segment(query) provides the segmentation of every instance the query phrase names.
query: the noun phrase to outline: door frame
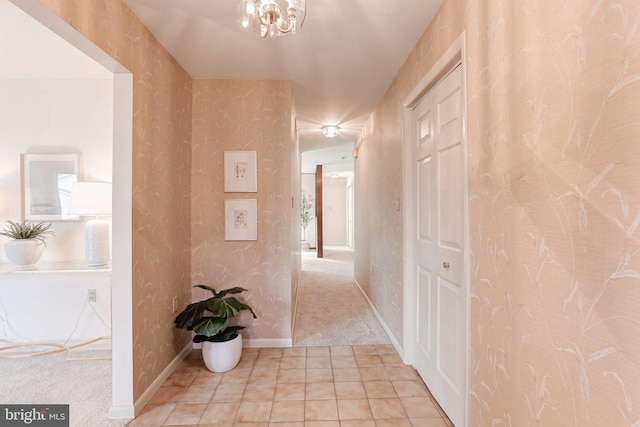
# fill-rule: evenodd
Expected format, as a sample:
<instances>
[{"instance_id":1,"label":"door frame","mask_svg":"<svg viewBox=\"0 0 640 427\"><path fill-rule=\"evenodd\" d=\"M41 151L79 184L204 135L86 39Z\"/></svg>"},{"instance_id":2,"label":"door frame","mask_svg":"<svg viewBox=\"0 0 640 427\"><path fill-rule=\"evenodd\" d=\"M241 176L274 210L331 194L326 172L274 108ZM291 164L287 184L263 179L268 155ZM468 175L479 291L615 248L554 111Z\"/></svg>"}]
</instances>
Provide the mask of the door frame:
<instances>
[{"instance_id":1,"label":"door frame","mask_svg":"<svg viewBox=\"0 0 640 427\"><path fill-rule=\"evenodd\" d=\"M464 286L467 320L463 327L463 334L466 342L465 371L463 383L464 409L464 419L462 427L469 426L469 420L470 331L470 301L469 297L470 269L469 244L470 240L468 202L468 150L467 137L466 50L465 33L463 32L451 45L403 101L403 248L403 340L402 357L405 364L414 365L415 348L414 339L417 328L417 314L414 306L417 294L417 283L415 267L416 260L413 242L416 230L414 195L415 187L412 176L413 172L412 123L411 119L412 111L425 93L433 87L458 63L462 66L462 86L464 102L462 108L464 123L462 132L463 158L463 169L466 173L463 180L464 232L465 249L464 254L465 263Z\"/></svg>"},{"instance_id":2,"label":"door frame","mask_svg":"<svg viewBox=\"0 0 640 427\"><path fill-rule=\"evenodd\" d=\"M133 118L133 76L131 72L38 0L8 0L13 4L74 47L113 73L113 117L112 180L113 202L112 231L111 315L112 393L112 404L108 415L110 419L133 418L135 414L133 395L133 377L132 280L132 152Z\"/></svg>"}]
</instances>

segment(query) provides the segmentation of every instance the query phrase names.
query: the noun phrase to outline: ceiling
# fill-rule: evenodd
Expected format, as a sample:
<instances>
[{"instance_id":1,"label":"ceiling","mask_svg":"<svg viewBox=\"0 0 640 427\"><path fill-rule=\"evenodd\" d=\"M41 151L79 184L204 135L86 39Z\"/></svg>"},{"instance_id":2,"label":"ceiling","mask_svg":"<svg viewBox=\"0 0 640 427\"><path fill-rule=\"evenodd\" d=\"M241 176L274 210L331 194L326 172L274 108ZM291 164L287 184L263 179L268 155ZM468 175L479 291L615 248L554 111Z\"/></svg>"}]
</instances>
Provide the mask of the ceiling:
<instances>
[{"instance_id":1,"label":"ceiling","mask_svg":"<svg viewBox=\"0 0 640 427\"><path fill-rule=\"evenodd\" d=\"M46 27L13 4L6 0L0 0L0 57L0 79L113 79L113 73L103 67Z\"/></svg>"},{"instance_id":2,"label":"ceiling","mask_svg":"<svg viewBox=\"0 0 640 427\"><path fill-rule=\"evenodd\" d=\"M263 79L292 80L302 155L302 172L313 173L317 164L324 164L324 171L341 173L353 169L353 148L361 129L431 20L442 0L307 0L305 24L299 34L267 39L241 27L238 21L238 0L124 0L193 79ZM0 55L6 59L0 66L0 78L41 78L45 70L48 78L108 78L111 74L75 49L6 0L0 0ZM321 126L334 124L341 126L341 134L335 138L322 137Z\"/></svg>"},{"instance_id":3,"label":"ceiling","mask_svg":"<svg viewBox=\"0 0 640 427\"><path fill-rule=\"evenodd\" d=\"M261 79L292 80L300 141L302 152L321 150L323 162L345 163L345 152L352 164L353 147L363 125L384 94L443 0L306 0L306 20L299 34L263 40L257 33L242 28L238 21L238 0L124 0L135 13L193 79ZM321 126L335 124L341 126L341 135L335 138L322 137ZM303 172L309 172L308 167L316 162L303 154Z\"/></svg>"}]
</instances>

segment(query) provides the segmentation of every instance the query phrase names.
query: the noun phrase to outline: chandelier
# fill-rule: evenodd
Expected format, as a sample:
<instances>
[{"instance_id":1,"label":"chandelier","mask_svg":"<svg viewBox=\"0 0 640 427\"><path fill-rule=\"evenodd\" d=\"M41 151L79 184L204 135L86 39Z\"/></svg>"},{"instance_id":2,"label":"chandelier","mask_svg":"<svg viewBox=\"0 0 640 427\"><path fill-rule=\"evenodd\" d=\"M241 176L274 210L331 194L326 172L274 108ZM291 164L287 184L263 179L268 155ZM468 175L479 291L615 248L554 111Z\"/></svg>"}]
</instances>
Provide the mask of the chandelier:
<instances>
[{"instance_id":1,"label":"chandelier","mask_svg":"<svg viewBox=\"0 0 640 427\"><path fill-rule=\"evenodd\" d=\"M304 22L305 16L305 4L306 0L240 0L240 18L242 26L258 32L263 38L280 36L290 34L296 34L301 28Z\"/></svg>"},{"instance_id":2,"label":"chandelier","mask_svg":"<svg viewBox=\"0 0 640 427\"><path fill-rule=\"evenodd\" d=\"M328 125L322 127L322 132L325 137L332 138L337 137L339 134L340 127L336 125Z\"/></svg>"}]
</instances>

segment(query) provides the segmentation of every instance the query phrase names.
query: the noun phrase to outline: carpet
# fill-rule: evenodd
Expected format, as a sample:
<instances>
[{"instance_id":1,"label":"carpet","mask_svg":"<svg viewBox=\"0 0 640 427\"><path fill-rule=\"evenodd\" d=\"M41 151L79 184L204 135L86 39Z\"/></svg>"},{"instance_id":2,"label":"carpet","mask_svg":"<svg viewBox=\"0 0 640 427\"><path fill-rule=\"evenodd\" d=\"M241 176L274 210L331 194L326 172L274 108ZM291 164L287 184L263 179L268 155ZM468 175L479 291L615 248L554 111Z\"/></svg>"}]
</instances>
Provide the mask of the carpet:
<instances>
[{"instance_id":1,"label":"carpet","mask_svg":"<svg viewBox=\"0 0 640 427\"><path fill-rule=\"evenodd\" d=\"M324 247L324 258L317 258L315 252L303 251L301 281L299 292L293 346L327 346L389 344L389 339L375 316L361 291L354 282L353 273L353 252L348 247Z\"/></svg>"},{"instance_id":2,"label":"carpet","mask_svg":"<svg viewBox=\"0 0 640 427\"><path fill-rule=\"evenodd\" d=\"M108 411L112 403L111 388L111 360L67 360L67 353L63 352L42 356L14 358L0 358L0 404L70 404L70 427L109 427L124 426L131 420L108 420ZM74 351L73 358L90 358L108 356L108 351Z\"/></svg>"}]
</instances>

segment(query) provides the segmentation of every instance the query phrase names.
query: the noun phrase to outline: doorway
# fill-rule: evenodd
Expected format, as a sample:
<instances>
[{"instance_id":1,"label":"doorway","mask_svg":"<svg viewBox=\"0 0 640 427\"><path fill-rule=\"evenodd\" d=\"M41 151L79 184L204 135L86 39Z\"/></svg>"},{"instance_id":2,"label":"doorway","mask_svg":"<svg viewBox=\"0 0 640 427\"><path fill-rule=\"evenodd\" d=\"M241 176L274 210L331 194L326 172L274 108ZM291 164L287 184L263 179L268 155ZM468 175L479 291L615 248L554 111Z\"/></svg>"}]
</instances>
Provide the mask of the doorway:
<instances>
[{"instance_id":1,"label":"doorway","mask_svg":"<svg viewBox=\"0 0 640 427\"><path fill-rule=\"evenodd\" d=\"M132 349L133 342L132 333L132 237L132 129L133 81L131 73L40 2L26 2L15 0L9 0L10 2L84 54L113 74L113 116L112 187L113 195L112 236L112 297L111 301L112 333L112 404L109 414L110 418L132 418L134 410L133 406Z\"/></svg>"},{"instance_id":2,"label":"doorway","mask_svg":"<svg viewBox=\"0 0 640 427\"><path fill-rule=\"evenodd\" d=\"M293 346L313 346L371 344L386 344L390 342L368 300L354 279L353 254L353 159L349 158L340 165L333 164L311 165L301 173L301 185L303 193L309 197L313 205L313 218L304 235L310 246L311 250L302 250L302 268L298 290L294 320ZM323 222L322 237L316 235L318 219ZM319 243L323 244L322 256L318 255L316 250ZM303 157L315 155L317 153L302 153ZM322 218L319 217L316 207L322 211ZM318 180L323 184L318 191Z\"/></svg>"},{"instance_id":3,"label":"doorway","mask_svg":"<svg viewBox=\"0 0 640 427\"><path fill-rule=\"evenodd\" d=\"M464 36L461 36L432 69L405 101L405 221L407 225L405 230L404 339L404 360L415 367L436 399L454 424L459 427L467 426L468 384L468 211L466 124L464 69Z\"/></svg>"}]
</instances>

